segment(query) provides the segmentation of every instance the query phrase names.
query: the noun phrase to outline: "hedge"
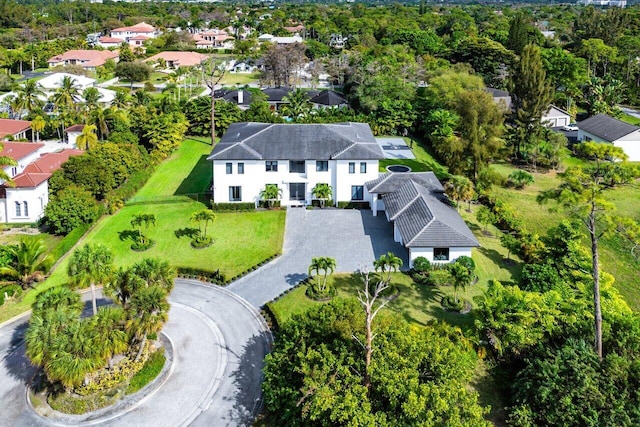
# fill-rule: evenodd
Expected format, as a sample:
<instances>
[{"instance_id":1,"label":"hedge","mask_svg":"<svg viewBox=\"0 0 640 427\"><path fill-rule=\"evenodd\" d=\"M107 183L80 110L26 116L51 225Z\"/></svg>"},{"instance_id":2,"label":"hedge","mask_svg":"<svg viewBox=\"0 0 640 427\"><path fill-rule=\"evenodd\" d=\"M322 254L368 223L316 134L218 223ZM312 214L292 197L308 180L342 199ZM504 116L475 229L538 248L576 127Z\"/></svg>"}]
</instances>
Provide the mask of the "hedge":
<instances>
[{"instance_id":1,"label":"hedge","mask_svg":"<svg viewBox=\"0 0 640 427\"><path fill-rule=\"evenodd\" d=\"M338 204L338 208L343 209L359 209L361 210L370 209L370 206L369 202L365 201L339 201Z\"/></svg>"},{"instance_id":2,"label":"hedge","mask_svg":"<svg viewBox=\"0 0 640 427\"><path fill-rule=\"evenodd\" d=\"M52 249L51 254L56 261L66 254L82 237L90 228L93 224L82 224L74 229L69 233Z\"/></svg>"},{"instance_id":3,"label":"hedge","mask_svg":"<svg viewBox=\"0 0 640 427\"><path fill-rule=\"evenodd\" d=\"M134 172L128 178L121 186L107 193L105 199L109 212L113 213L123 206L125 201L134 196L146 183L153 173L155 168L150 166L145 169Z\"/></svg>"},{"instance_id":4,"label":"hedge","mask_svg":"<svg viewBox=\"0 0 640 427\"><path fill-rule=\"evenodd\" d=\"M225 275L218 270L214 271L205 270L196 268L188 267L182 267L178 266L176 268L178 275L183 276L196 276L199 278L204 278L216 284L221 285L226 285L226 279Z\"/></svg>"},{"instance_id":5,"label":"hedge","mask_svg":"<svg viewBox=\"0 0 640 427\"><path fill-rule=\"evenodd\" d=\"M216 203L212 202L211 205L213 211L221 212L224 211L250 211L255 210L255 204L251 202L243 202L235 203L231 202L227 203Z\"/></svg>"}]
</instances>

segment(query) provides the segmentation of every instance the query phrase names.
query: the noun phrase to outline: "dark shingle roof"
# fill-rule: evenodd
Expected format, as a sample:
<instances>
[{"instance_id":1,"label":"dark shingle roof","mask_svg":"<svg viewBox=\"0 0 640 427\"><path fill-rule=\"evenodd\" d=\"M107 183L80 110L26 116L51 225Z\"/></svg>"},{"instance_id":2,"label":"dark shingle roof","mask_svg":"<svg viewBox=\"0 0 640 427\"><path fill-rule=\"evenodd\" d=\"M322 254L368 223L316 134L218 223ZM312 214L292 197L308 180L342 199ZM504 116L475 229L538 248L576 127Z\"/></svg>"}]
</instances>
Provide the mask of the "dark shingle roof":
<instances>
[{"instance_id":1,"label":"dark shingle roof","mask_svg":"<svg viewBox=\"0 0 640 427\"><path fill-rule=\"evenodd\" d=\"M390 172L382 174L375 180L370 181L365 184L369 193L385 194L394 192L405 185L408 181L412 181L434 192L444 193L444 188L433 172L396 173Z\"/></svg>"},{"instance_id":2,"label":"dark shingle roof","mask_svg":"<svg viewBox=\"0 0 640 427\"><path fill-rule=\"evenodd\" d=\"M598 114L580 122L578 124L579 129L595 136L609 142L615 141L635 131L640 130L640 128L603 114Z\"/></svg>"},{"instance_id":3,"label":"dark shingle roof","mask_svg":"<svg viewBox=\"0 0 640 427\"><path fill-rule=\"evenodd\" d=\"M293 90L290 88L276 87L278 88L266 88L261 90L267 97L267 102L282 102L283 98L287 97Z\"/></svg>"},{"instance_id":4,"label":"dark shingle roof","mask_svg":"<svg viewBox=\"0 0 640 427\"><path fill-rule=\"evenodd\" d=\"M229 102L234 103L238 105L251 105L251 92L242 89L240 90L232 90L225 93L222 98ZM239 92L242 92L243 101L239 103Z\"/></svg>"},{"instance_id":5,"label":"dark shingle roof","mask_svg":"<svg viewBox=\"0 0 640 427\"><path fill-rule=\"evenodd\" d=\"M344 105L348 103L345 97L338 93L334 91L328 90L324 90L312 97L311 96L310 102L317 104L329 106L333 106Z\"/></svg>"},{"instance_id":6,"label":"dark shingle roof","mask_svg":"<svg viewBox=\"0 0 640 427\"><path fill-rule=\"evenodd\" d=\"M208 157L209 160L366 160L384 159L384 155L380 147L377 143L367 123L309 124L283 124L249 123L245 122L232 124Z\"/></svg>"},{"instance_id":7,"label":"dark shingle roof","mask_svg":"<svg viewBox=\"0 0 640 427\"><path fill-rule=\"evenodd\" d=\"M394 221L402 236L406 247L475 247L480 246L472 232L458 213L448 202L445 195L441 192L442 186L433 176L438 185L431 181L431 189L410 178L393 182L394 191L388 191L384 197L385 208L390 220ZM374 182L379 181L378 186L384 185L389 174L385 174L379 180L371 181L366 184L368 189ZM424 176L425 174L398 173L393 175L413 175ZM399 182L404 182L400 187L395 188Z\"/></svg>"}]
</instances>

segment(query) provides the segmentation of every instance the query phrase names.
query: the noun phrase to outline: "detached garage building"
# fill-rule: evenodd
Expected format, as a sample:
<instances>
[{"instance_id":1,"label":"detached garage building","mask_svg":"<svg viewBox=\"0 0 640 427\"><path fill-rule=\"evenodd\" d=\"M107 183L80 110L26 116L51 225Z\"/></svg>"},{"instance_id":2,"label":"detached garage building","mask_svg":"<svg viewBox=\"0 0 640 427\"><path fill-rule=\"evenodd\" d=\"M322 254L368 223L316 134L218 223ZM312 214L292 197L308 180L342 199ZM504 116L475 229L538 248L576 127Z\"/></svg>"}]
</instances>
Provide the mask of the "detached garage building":
<instances>
[{"instance_id":1,"label":"detached garage building","mask_svg":"<svg viewBox=\"0 0 640 427\"><path fill-rule=\"evenodd\" d=\"M612 117L602 114L598 114L578 123L578 141L583 142L593 141L597 142L610 143L617 147L621 147L627 156L629 161L640 161L640 127L635 126Z\"/></svg>"}]
</instances>

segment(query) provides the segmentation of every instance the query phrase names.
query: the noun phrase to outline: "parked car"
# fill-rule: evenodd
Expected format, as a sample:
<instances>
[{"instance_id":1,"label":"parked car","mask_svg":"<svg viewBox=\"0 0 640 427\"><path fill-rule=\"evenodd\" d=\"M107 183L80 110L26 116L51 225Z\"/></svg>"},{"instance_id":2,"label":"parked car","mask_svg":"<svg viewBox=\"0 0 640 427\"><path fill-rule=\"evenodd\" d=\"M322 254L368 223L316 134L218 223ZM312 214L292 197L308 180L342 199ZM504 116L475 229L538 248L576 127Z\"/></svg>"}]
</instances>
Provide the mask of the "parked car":
<instances>
[{"instance_id":1,"label":"parked car","mask_svg":"<svg viewBox=\"0 0 640 427\"><path fill-rule=\"evenodd\" d=\"M570 131L578 131L578 127L576 123L570 123L570 124L562 126L562 130L565 131L569 132Z\"/></svg>"}]
</instances>

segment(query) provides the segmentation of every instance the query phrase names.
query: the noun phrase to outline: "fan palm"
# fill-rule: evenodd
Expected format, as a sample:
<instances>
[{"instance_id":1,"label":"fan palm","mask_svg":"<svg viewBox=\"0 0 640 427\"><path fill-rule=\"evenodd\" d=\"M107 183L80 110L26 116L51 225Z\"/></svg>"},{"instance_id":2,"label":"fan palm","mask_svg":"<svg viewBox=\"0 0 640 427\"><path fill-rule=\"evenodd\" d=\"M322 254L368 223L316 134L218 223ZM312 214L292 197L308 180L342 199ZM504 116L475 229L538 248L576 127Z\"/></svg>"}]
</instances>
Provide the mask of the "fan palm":
<instances>
[{"instance_id":1,"label":"fan palm","mask_svg":"<svg viewBox=\"0 0 640 427\"><path fill-rule=\"evenodd\" d=\"M38 294L32 308L34 314L42 313L54 310L55 311L64 309L71 313L75 313L79 315L82 309L82 302L78 293L65 286L61 286L48 289Z\"/></svg>"},{"instance_id":2,"label":"fan palm","mask_svg":"<svg viewBox=\"0 0 640 427\"><path fill-rule=\"evenodd\" d=\"M124 318L124 311L118 307L103 307L98 310L98 315L93 317L94 343L98 352L101 356L107 359L109 369L113 368L113 356L123 352L128 348L127 335L121 328Z\"/></svg>"},{"instance_id":3,"label":"fan palm","mask_svg":"<svg viewBox=\"0 0 640 427\"><path fill-rule=\"evenodd\" d=\"M9 246L8 249L13 258L12 262L7 266L0 268L0 274L12 277L21 283L22 287L26 288L36 280L38 276L45 274L49 269L53 263L53 259L40 239L26 238L21 239L17 246Z\"/></svg>"},{"instance_id":4,"label":"fan palm","mask_svg":"<svg viewBox=\"0 0 640 427\"><path fill-rule=\"evenodd\" d=\"M100 244L95 245L88 244L75 250L71 257L67 268L67 272L73 283L83 287L90 286L92 294L92 302L93 314L97 315L96 288L96 284L104 285L112 280L113 275L112 252L106 247Z\"/></svg>"},{"instance_id":5,"label":"fan palm","mask_svg":"<svg viewBox=\"0 0 640 427\"><path fill-rule=\"evenodd\" d=\"M173 288L173 281L176 276L176 270L166 261L161 260L157 258L146 258L141 261L133 265L130 269L131 273L144 281L147 287L154 286L159 286L166 291L164 292L170 293Z\"/></svg>"},{"instance_id":6,"label":"fan palm","mask_svg":"<svg viewBox=\"0 0 640 427\"><path fill-rule=\"evenodd\" d=\"M147 335L159 331L167 320L168 316L169 305L166 292L158 286L153 286L140 289L132 298L129 305L129 316L128 329L139 343L139 348L136 356L135 361L139 360L146 346Z\"/></svg>"}]
</instances>

